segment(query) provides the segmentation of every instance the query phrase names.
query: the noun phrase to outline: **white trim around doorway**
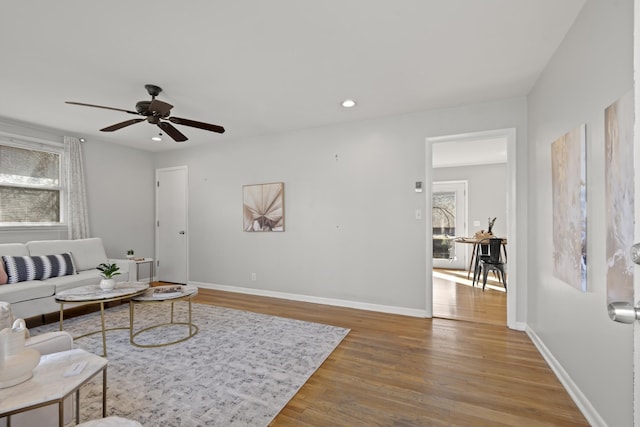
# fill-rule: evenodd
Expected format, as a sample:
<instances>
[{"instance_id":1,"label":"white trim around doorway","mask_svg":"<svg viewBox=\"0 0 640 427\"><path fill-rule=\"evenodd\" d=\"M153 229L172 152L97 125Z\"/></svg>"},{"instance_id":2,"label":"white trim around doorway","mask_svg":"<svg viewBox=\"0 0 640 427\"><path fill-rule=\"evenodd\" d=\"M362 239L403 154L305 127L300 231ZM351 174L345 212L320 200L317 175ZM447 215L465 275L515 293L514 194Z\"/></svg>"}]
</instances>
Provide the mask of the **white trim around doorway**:
<instances>
[{"instance_id":1,"label":"white trim around doorway","mask_svg":"<svg viewBox=\"0 0 640 427\"><path fill-rule=\"evenodd\" d=\"M516 192L517 186L516 161L516 128L511 128L474 132L461 134L432 137L427 137L425 141L425 186L428 192L425 198L425 212L431 212L431 206L433 174L433 161L432 146L436 143L497 138L505 138L507 149L507 235L508 245L516 250L518 241L517 236ZM509 260L507 267L507 275L515 285L508 287L507 298L507 326L512 329L522 330L524 325L517 322L518 292L519 285L517 281L517 257L515 253ZM426 312L428 317L433 317L433 291L432 274L433 266L431 241L432 223L430 215L425 215L426 275Z\"/></svg>"}]
</instances>

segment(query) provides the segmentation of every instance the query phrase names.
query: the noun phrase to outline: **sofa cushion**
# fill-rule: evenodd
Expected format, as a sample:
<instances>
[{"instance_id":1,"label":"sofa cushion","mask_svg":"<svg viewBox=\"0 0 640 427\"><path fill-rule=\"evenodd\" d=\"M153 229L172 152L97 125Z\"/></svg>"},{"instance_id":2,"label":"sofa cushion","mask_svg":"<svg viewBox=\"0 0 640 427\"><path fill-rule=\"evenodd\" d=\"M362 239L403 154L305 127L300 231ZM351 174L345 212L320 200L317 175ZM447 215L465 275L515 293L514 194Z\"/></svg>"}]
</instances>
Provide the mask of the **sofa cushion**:
<instances>
[{"instance_id":1,"label":"sofa cushion","mask_svg":"<svg viewBox=\"0 0 640 427\"><path fill-rule=\"evenodd\" d=\"M26 245L21 243L9 243L5 244L0 244L0 256L3 255L22 256L26 256L30 255L29 251Z\"/></svg>"},{"instance_id":2,"label":"sofa cushion","mask_svg":"<svg viewBox=\"0 0 640 427\"><path fill-rule=\"evenodd\" d=\"M8 277L8 283L14 283L32 280L42 280L54 277L76 274L76 270L70 253L65 253L61 254L33 256L10 256L4 255L2 256Z\"/></svg>"},{"instance_id":3,"label":"sofa cushion","mask_svg":"<svg viewBox=\"0 0 640 427\"><path fill-rule=\"evenodd\" d=\"M55 285L49 282L56 279L49 279L45 281L37 280L4 285L0 286L0 301L5 301L13 304L52 296L55 294ZM77 277L75 276L65 276L68 277Z\"/></svg>"},{"instance_id":4,"label":"sofa cushion","mask_svg":"<svg viewBox=\"0 0 640 427\"><path fill-rule=\"evenodd\" d=\"M28 337L25 343L25 348L31 348L37 350L42 355L71 350L73 349L73 338L67 331L56 331L54 332L47 332Z\"/></svg>"},{"instance_id":5,"label":"sofa cushion","mask_svg":"<svg viewBox=\"0 0 640 427\"><path fill-rule=\"evenodd\" d=\"M94 269L95 270L88 270L82 271L75 275L52 278L48 279L46 283L54 285L56 294L68 289L76 288L81 286L96 285L100 284L101 277L99 271Z\"/></svg>"},{"instance_id":6,"label":"sofa cushion","mask_svg":"<svg viewBox=\"0 0 640 427\"><path fill-rule=\"evenodd\" d=\"M108 261L101 237L100 238L86 238L88 239L31 241L26 243L30 255L45 255L71 252L73 257L76 269L79 271L94 269L100 264Z\"/></svg>"}]
</instances>

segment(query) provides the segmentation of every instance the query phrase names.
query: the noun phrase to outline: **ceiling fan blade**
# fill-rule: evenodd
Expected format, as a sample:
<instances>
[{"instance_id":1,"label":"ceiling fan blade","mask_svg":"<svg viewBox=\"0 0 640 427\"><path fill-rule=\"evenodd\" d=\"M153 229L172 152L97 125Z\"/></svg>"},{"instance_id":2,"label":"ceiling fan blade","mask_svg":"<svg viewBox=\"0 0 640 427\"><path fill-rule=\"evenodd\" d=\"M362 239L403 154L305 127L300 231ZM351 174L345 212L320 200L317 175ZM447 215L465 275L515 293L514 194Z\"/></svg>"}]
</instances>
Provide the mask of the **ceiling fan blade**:
<instances>
[{"instance_id":1,"label":"ceiling fan blade","mask_svg":"<svg viewBox=\"0 0 640 427\"><path fill-rule=\"evenodd\" d=\"M137 119L132 119L119 123L100 129L100 131L107 132L111 132L140 122L145 120L144 118L141 118Z\"/></svg>"},{"instance_id":2,"label":"ceiling fan blade","mask_svg":"<svg viewBox=\"0 0 640 427\"><path fill-rule=\"evenodd\" d=\"M165 122L159 122L158 125L161 129L173 139L177 142L183 142L188 140L188 138L179 131L173 126L169 123Z\"/></svg>"},{"instance_id":3,"label":"ceiling fan blade","mask_svg":"<svg viewBox=\"0 0 640 427\"><path fill-rule=\"evenodd\" d=\"M221 126L192 120L176 117L170 117L167 119L173 123L188 126L206 130L219 133L224 133L225 129Z\"/></svg>"},{"instance_id":4,"label":"ceiling fan blade","mask_svg":"<svg viewBox=\"0 0 640 427\"><path fill-rule=\"evenodd\" d=\"M92 107L105 109L117 111L125 112L130 114L139 115L139 113L134 111L116 108L97 105L75 102L67 101L64 103L75 105Z\"/></svg>"},{"instance_id":5,"label":"ceiling fan blade","mask_svg":"<svg viewBox=\"0 0 640 427\"><path fill-rule=\"evenodd\" d=\"M153 99L150 104L149 107L149 111L155 112L159 114L162 118L168 116L170 111L173 107L173 105L167 103L156 99Z\"/></svg>"}]
</instances>

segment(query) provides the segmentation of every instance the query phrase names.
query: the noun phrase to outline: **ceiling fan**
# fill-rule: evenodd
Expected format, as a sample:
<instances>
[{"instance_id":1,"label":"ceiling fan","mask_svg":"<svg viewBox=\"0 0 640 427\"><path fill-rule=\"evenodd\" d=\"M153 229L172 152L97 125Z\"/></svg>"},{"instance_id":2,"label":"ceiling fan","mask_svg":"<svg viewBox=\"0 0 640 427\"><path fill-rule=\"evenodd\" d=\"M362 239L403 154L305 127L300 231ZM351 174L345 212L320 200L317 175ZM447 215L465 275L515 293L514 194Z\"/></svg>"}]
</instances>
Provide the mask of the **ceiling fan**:
<instances>
[{"instance_id":1,"label":"ceiling fan","mask_svg":"<svg viewBox=\"0 0 640 427\"><path fill-rule=\"evenodd\" d=\"M170 123L188 126L219 133L224 133L225 129L221 126L178 117L170 116L170 110L174 107L170 104L156 99L162 90L159 86L148 84L144 86L151 97L151 101L140 101L136 103L136 111L77 102L65 101L69 104L99 108L124 112L135 115L142 116L144 118L135 118L106 127L99 130L105 132L112 132L143 121L156 125L177 142L187 141L189 139Z\"/></svg>"}]
</instances>

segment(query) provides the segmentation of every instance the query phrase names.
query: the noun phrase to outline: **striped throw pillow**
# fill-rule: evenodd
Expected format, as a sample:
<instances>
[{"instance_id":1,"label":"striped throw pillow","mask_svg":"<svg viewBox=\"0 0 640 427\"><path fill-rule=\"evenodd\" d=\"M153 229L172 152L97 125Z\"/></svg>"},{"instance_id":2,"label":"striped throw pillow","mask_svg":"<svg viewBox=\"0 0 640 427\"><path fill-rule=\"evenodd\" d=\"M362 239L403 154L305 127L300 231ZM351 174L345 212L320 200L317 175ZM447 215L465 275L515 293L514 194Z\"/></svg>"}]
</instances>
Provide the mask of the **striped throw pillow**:
<instances>
[{"instance_id":1,"label":"striped throw pillow","mask_svg":"<svg viewBox=\"0 0 640 427\"><path fill-rule=\"evenodd\" d=\"M76 270L71 253L65 253L61 254L40 256L2 256L8 277L7 284L17 283L23 281L38 280L42 280L54 277L76 274Z\"/></svg>"}]
</instances>

